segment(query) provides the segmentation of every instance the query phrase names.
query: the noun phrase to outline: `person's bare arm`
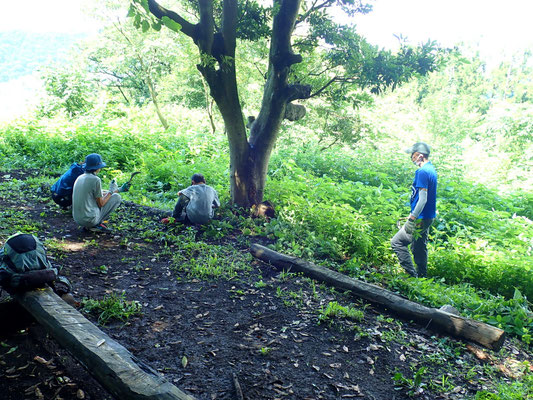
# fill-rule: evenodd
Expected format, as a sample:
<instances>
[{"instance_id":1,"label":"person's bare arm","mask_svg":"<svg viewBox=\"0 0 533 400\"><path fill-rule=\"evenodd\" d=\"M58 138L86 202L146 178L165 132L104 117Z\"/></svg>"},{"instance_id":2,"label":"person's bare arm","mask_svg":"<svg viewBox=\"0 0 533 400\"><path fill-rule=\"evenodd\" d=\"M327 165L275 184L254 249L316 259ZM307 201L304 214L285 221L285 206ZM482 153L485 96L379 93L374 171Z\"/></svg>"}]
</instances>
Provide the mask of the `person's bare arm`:
<instances>
[{"instance_id":1,"label":"person's bare arm","mask_svg":"<svg viewBox=\"0 0 533 400\"><path fill-rule=\"evenodd\" d=\"M112 193L107 191L103 197L97 197L96 200L98 207L101 208L108 202L111 197L113 193L118 193L118 190L117 190Z\"/></svg>"}]
</instances>

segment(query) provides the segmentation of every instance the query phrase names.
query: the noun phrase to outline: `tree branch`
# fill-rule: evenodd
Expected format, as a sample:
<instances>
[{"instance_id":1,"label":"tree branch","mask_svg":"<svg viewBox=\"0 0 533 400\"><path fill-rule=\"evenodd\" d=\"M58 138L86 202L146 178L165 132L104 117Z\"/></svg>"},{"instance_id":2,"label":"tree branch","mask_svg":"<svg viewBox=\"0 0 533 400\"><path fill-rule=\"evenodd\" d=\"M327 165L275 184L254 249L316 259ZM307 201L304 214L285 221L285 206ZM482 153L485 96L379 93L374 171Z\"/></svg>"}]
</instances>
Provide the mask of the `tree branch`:
<instances>
[{"instance_id":1,"label":"tree branch","mask_svg":"<svg viewBox=\"0 0 533 400\"><path fill-rule=\"evenodd\" d=\"M327 72L332 70L336 68L332 66L330 67L328 67L321 71L316 73L309 73L308 76L320 76Z\"/></svg>"},{"instance_id":2,"label":"tree branch","mask_svg":"<svg viewBox=\"0 0 533 400\"><path fill-rule=\"evenodd\" d=\"M121 81L125 79L128 75L125 76L117 74L118 73L108 71L100 67L99 66L96 72L96 73L104 75L108 75Z\"/></svg>"},{"instance_id":3,"label":"tree branch","mask_svg":"<svg viewBox=\"0 0 533 400\"><path fill-rule=\"evenodd\" d=\"M287 102L290 102L297 99L308 99L310 96L312 88L310 85L295 84L291 85L288 85L285 91Z\"/></svg>"},{"instance_id":4,"label":"tree branch","mask_svg":"<svg viewBox=\"0 0 533 400\"><path fill-rule=\"evenodd\" d=\"M288 89L288 76L291 65L302 61L302 57L292 52L291 39L299 9L301 4L301 0L274 0L274 7L277 11L274 15L269 55L269 64L260 112L250 130L249 142L251 147L256 153L256 157L269 158L280 126L284 117L288 102L287 99L299 97L297 88Z\"/></svg>"},{"instance_id":5,"label":"tree branch","mask_svg":"<svg viewBox=\"0 0 533 400\"><path fill-rule=\"evenodd\" d=\"M320 150L321 152L326 150L330 148L337 143L340 139L340 137L338 136L336 136L334 141L329 144L329 145L321 147Z\"/></svg>"},{"instance_id":6,"label":"tree branch","mask_svg":"<svg viewBox=\"0 0 533 400\"><path fill-rule=\"evenodd\" d=\"M197 26L198 35L197 39L197 43L201 51L207 54L212 55L212 51L214 36L214 28L213 5L213 0L198 0L199 9L200 13L200 20Z\"/></svg>"},{"instance_id":7,"label":"tree branch","mask_svg":"<svg viewBox=\"0 0 533 400\"><path fill-rule=\"evenodd\" d=\"M224 0L223 6L222 25L222 33L225 46L225 53L230 56L235 57L236 40L236 29L238 17L237 13L238 7L237 0Z\"/></svg>"},{"instance_id":8,"label":"tree branch","mask_svg":"<svg viewBox=\"0 0 533 400\"><path fill-rule=\"evenodd\" d=\"M148 0L149 9L152 14L159 19L161 19L165 16L180 24L181 26L181 31L186 35L190 37L195 41L197 40L196 25L192 24L179 15L175 12L167 9L158 4L155 0Z\"/></svg>"},{"instance_id":9,"label":"tree branch","mask_svg":"<svg viewBox=\"0 0 533 400\"><path fill-rule=\"evenodd\" d=\"M309 96L308 98L310 98L318 96L328 87L335 82L341 80L337 77L333 77L321 88L314 93Z\"/></svg>"},{"instance_id":10,"label":"tree branch","mask_svg":"<svg viewBox=\"0 0 533 400\"><path fill-rule=\"evenodd\" d=\"M328 7L336 0L326 0L321 3L322 4L317 4L319 0L316 0L306 13L302 14L297 20L295 24L296 25L306 20L312 12L316 11L323 8Z\"/></svg>"},{"instance_id":11,"label":"tree branch","mask_svg":"<svg viewBox=\"0 0 533 400\"><path fill-rule=\"evenodd\" d=\"M115 88L116 86L124 98L127 104L129 105L130 103L129 99L127 97L123 91L120 85L114 85Z\"/></svg>"},{"instance_id":12,"label":"tree branch","mask_svg":"<svg viewBox=\"0 0 533 400\"><path fill-rule=\"evenodd\" d=\"M301 1L282 1L278 0L274 2L281 7L274 19L272 32L271 51L270 58L273 65L276 70L280 70L294 64L302 62L302 56L298 54L294 54L292 50L291 41L292 33L294 29L296 17Z\"/></svg>"}]
</instances>

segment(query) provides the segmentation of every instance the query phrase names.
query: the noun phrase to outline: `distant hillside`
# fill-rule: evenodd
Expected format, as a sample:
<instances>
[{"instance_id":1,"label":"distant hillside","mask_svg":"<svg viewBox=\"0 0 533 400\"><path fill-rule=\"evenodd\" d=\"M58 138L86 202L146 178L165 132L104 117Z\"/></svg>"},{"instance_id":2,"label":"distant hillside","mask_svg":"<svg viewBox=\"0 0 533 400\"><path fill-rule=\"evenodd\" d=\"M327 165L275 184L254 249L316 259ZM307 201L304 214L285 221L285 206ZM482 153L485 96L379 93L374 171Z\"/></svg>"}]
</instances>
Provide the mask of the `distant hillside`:
<instances>
[{"instance_id":1,"label":"distant hillside","mask_svg":"<svg viewBox=\"0 0 533 400\"><path fill-rule=\"evenodd\" d=\"M41 66L52 62L62 60L72 45L84 37L84 34L39 33L35 33L15 31L0 32L0 82L5 82L31 74Z\"/></svg>"}]
</instances>

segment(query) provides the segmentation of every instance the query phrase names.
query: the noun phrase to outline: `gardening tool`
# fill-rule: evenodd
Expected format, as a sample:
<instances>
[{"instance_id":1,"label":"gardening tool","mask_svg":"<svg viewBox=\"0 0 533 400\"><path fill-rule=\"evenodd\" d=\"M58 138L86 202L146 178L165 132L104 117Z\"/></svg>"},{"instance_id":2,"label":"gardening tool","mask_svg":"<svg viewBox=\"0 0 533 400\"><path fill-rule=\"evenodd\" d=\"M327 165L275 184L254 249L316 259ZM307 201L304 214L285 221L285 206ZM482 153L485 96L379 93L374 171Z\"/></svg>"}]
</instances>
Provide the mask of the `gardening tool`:
<instances>
[{"instance_id":1,"label":"gardening tool","mask_svg":"<svg viewBox=\"0 0 533 400\"><path fill-rule=\"evenodd\" d=\"M131 182L134 176L140 173L140 171L136 171L132 173L130 177L130 178L127 183L131 184Z\"/></svg>"},{"instance_id":2,"label":"gardening tool","mask_svg":"<svg viewBox=\"0 0 533 400\"><path fill-rule=\"evenodd\" d=\"M110 189L108 190L112 193L114 193L117 189L119 192L128 191L130 186L131 186L131 182L134 176L140 173L139 171L136 171L131 174L130 179L119 188L117 184L115 179L112 180L110 184Z\"/></svg>"},{"instance_id":3,"label":"gardening tool","mask_svg":"<svg viewBox=\"0 0 533 400\"><path fill-rule=\"evenodd\" d=\"M141 172L137 171L132 173L129 180L120 187L119 192L128 192L131 186L131 182L134 176L140 173Z\"/></svg>"}]
</instances>

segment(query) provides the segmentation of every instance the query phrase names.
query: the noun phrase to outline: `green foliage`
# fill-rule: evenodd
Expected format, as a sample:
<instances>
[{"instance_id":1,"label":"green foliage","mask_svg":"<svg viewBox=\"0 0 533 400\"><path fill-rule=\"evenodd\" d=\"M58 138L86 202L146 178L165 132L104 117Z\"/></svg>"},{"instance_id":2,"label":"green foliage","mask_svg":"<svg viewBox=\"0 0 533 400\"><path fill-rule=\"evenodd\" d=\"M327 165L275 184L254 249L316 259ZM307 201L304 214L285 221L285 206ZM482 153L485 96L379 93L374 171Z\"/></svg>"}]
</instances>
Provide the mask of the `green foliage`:
<instances>
[{"instance_id":1,"label":"green foliage","mask_svg":"<svg viewBox=\"0 0 533 400\"><path fill-rule=\"evenodd\" d=\"M106 295L103 299L99 300L91 299L87 298L82 301L82 310L85 312L97 315L99 325L106 325L110 320L119 320L125 322L132 316L140 314L142 307L140 303L136 301L127 301L125 298L125 293L123 292L119 295L114 293L110 295Z\"/></svg>"},{"instance_id":2,"label":"green foliage","mask_svg":"<svg viewBox=\"0 0 533 400\"><path fill-rule=\"evenodd\" d=\"M51 115L55 112L62 109L71 117L88 112L93 107L93 92L95 87L83 72L75 70L60 69L48 69L43 75L44 87L49 97L48 101L42 105L41 113L45 115Z\"/></svg>"},{"instance_id":3,"label":"green foliage","mask_svg":"<svg viewBox=\"0 0 533 400\"><path fill-rule=\"evenodd\" d=\"M328 303L326 307L322 307L319 312L319 322L330 322L336 318L343 318L350 319L356 321L361 321L364 317L363 311L354 308L349 306L341 306L338 302L334 301Z\"/></svg>"},{"instance_id":4,"label":"green foliage","mask_svg":"<svg viewBox=\"0 0 533 400\"><path fill-rule=\"evenodd\" d=\"M259 349L259 353L263 356L266 356L271 353L272 349L273 348L267 347L262 347Z\"/></svg>"},{"instance_id":5,"label":"green foliage","mask_svg":"<svg viewBox=\"0 0 533 400\"><path fill-rule=\"evenodd\" d=\"M485 291L479 291L469 284L447 285L444 279L439 280L429 279L405 279L395 276L388 282L391 288L399 291L412 300L431 307L440 307L448 303L459 310L462 315L497 326L509 333L521 337L524 342L532 344L533 320L533 312L527 299L517 290L512 298L506 299L501 296L493 295Z\"/></svg>"},{"instance_id":6,"label":"green foliage","mask_svg":"<svg viewBox=\"0 0 533 400\"><path fill-rule=\"evenodd\" d=\"M533 397L533 374L528 373L521 379L510 382L499 382L496 387L496 393L487 390L483 390L476 393L475 400L521 400Z\"/></svg>"},{"instance_id":7,"label":"green foliage","mask_svg":"<svg viewBox=\"0 0 533 400\"><path fill-rule=\"evenodd\" d=\"M425 374L427 373L427 367L421 367L417 369L415 367L411 367L413 374L412 378L405 377L401 372L397 372L393 377L396 387L396 389L400 389L404 388L407 389L407 394L410 396L415 396L420 394L427 385L424 381Z\"/></svg>"},{"instance_id":8,"label":"green foliage","mask_svg":"<svg viewBox=\"0 0 533 400\"><path fill-rule=\"evenodd\" d=\"M178 245L173 249L172 256L172 268L177 270L186 272L190 278L207 279L233 279L238 273L248 270L248 265L249 255L244 255L231 247L215 245L201 241L197 241L192 230L184 228L189 237L181 235L177 241ZM182 229L181 226L176 229Z\"/></svg>"},{"instance_id":9,"label":"green foliage","mask_svg":"<svg viewBox=\"0 0 533 400\"><path fill-rule=\"evenodd\" d=\"M46 128L38 123L16 125L6 128L3 132L0 148L14 158L11 167L37 167L37 168L66 166L75 161L82 161L88 153L99 152L103 158L111 162L107 164L112 168L122 168L135 162L134 158L143 151L147 149L147 143L143 140L139 139L137 135L109 126L104 121L94 124L90 122L86 124L81 123L73 129L64 125L56 126L48 125ZM34 157L39 153L39 158Z\"/></svg>"}]
</instances>

